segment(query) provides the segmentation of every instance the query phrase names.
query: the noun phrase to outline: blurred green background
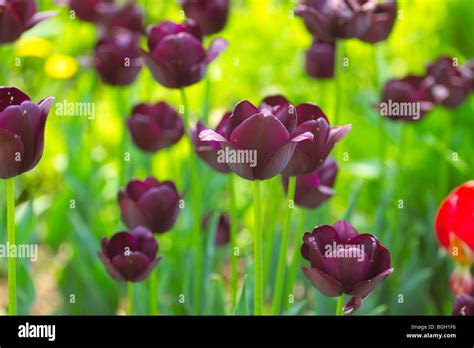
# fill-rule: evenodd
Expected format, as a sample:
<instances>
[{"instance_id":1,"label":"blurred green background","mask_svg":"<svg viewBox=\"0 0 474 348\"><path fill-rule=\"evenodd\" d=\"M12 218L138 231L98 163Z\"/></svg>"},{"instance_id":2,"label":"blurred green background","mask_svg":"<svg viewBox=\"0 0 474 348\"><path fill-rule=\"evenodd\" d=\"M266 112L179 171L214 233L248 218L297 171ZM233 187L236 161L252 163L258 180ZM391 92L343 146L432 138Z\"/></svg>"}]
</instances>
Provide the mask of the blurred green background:
<instances>
[{"instance_id":1,"label":"blurred green background","mask_svg":"<svg viewBox=\"0 0 474 348\"><path fill-rule=\"evenodd\" d=\"M302 234L316 225L347 219L360 231L375 234L391 252L394 271L364 303L358 314L449 314L453 299L446 282L454 264L438 246L433 229L434 216L441 201L453 187L473 178L474 118L474 96L454 111L438 107L421 122L410 124L383 120L371 107L378 100L384 83L388 78L400 78L409 73L423 73L427 64L442 55L456 56L461 64L474 56L474 37L470 28L474 19L474 0L398 0L399 17L388 40L374 46L355 40L344 41L342 49L350 64L332 81L311 80L304 72L304 52L312 43L301 19L291 14L296 2L284 0L232 0L230 19L221 36L228 40L230 46L219 59L210 65L206 79L188 89L193 119L207 119L214 126L224 112L244 98L256 103L269 94L282 93L294 103L310 101L319 104L333 122L338 102L338 124L352 123L353 129L333 152L340 165L335 196L320 209L294 214L287 265L290 269L294 249L300 247ZM16 179L18 243L40 243L40 254L37 262L20 261L18 280L19 314L112 314L125 312L125 286L111 280L97 256L101 238L123 229L116 200L117 191L129 179L146 177L146 157L132 145L124 121L135 103L164 100L179 108L181 104L179 91L169 90L155 82L147 68L143 68L138 79L131 87L117 88L102 84L91 65L96 36L93 25L69 18L68 9L39 0L40 10L58 9L59 15L26 32L15 44L0 47L0 65L6 79L0 84L18 87L36 101L54 95L57 102L94 102L96 109L96 118L57 116L53 105L47 125L44 157L35 170ZM160 314L194 314L191 293L193 271L191 227L192 214L189 206L181 212L175 229L158 237L162 262L158 265ZM231 314L234 310L230 305L228 247L214 247L212 233L215 218L206 232L205 289L199 314ZM281 228L286 203L278 177L264 182L264 242L266 262L266 307L271 303ZM234 313L249 314L252 307L251 230L253 222L251 184L238 178L237 185L240 228L238 243L241 251L240 274L241 300ZM294 289L286 289L286 295L294 294L294 301L284 301L286 314L334 314L335 301L317 293L298 268L307 263L299 254L291 269L297 275ZM152 158L152 174L161 180L174 180L181 192L189 191L186 172L186 159L191 150L185 140L156 154ZM227 206L226 177L210 170L200 161L199 168L203 194L203 212L225 211ZM174 0L152 1L136 1L145 7L147 25L166 19L181 21L180 8ZM148 314L148 280L136 285L137 313ZM0 260L0 311L6 312L6 259ZM5 208L0 209L0 242L6 242ZM275 231L269 229L268 216L273 209L279 209ZM125 150L131 152L131 162L122 162L121 145L125 136ZM5 190L0 186L0 205L4 207ZM265 199L271 194L281 199ZM180 304L179 296L184 295L186 300ZM342 91L336 95L336 83Z\"/></svg>"}]
</instances>

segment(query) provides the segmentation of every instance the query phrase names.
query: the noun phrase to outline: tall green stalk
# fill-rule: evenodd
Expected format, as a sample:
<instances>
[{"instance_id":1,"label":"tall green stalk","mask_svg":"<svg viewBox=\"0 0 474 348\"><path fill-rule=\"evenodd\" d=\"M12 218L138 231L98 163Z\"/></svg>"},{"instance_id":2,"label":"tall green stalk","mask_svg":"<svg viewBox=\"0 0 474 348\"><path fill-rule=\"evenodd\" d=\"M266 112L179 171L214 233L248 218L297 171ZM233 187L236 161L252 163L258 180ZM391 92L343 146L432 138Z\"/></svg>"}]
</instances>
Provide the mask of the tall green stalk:
<instances>
[{"instance_id":1,"label":"tall green stalk","mask_svg":"<svg viewBox=\"0 0 474 348\"><path fill-rule=\"evenodd\" d=\"M344 295L342 295L338 297L337 301L336 316L342 316L343 314L343 313Z\"/></svg>"},{"instance_id":2,"label":"tall green stalk","mask_svg":"<svg viewBox=\"0 0 474 348\"><path fill-rule=\"evenodd\" d=\"M158 313L158 272L157 267L150 275L150 315L157 315Z\"/></svg>"},{"instance_id":3,"label":"tall green stalk","mask_svg":"<svg viewBox=\"0 0 474 348\"><path fill-rule=\"evenodd\" d=\"M7 215L7 240L9 246L13 246L16 244L15 231L15 208L14 185L14 179L10 178L5 181L6 185ZM17 300L16 296L17 292L16 285L16 257L8 257L8 301L9 315L17 315Z\"/></svg>"},{"instance_id":4,"label":"tall green stalk","mask_svg":"<svg viewBox=\"0 0 474 348\"><path fill-rule=\"evenodd\" d=\"M201 233L200 210L200 198L201 200L200 184L197 171L197 164L195 154L190 154L188 162L189 163L190 181L190 188L192 200L191 205L193 216L193 245L195 249L194 270L193 300L195 311L199 312L201 301L201 297L203 270L203 245ZM190 123L189 106L187 96L185 90L181 88L181 94L184 110L184 121L186 134L189 136ZM192 149L192 143L189 137L190 147Z\"/></svg>"},{"instance_id":5,"label":"tall green stalk","mask_svg":"<svg viewBox=\"0 0 474 348\"><path fill-rule=\"evenodd\" d=\"M229 172L228 177L229 194L230 216L230 253L231 275L230 279L232 302L232 307L233 309L237 301L238 281L238 258L235 254L235 249L237 246L237 226L238 228L237 215L236 200L235 185L234 174Z\"/></svg>"},{"instance_id":6,"label":"tall green stalk","mask_svg":"<svg viewBox=\"0 0 474 348\"><path fill-rule=\"evenodd\" d=\"M291 223L291 218L294 207L288 206L286 210L285 218L280 245L280 249L278 262L277 273L274 290L272 306L272 314L276 315L280 313L282 297L283 293L285 276L287 256L288 250L288 245ZM296 183L296 177L292 175L289 179L288 190L288 195L287 193L288 200L287 204L294 204L294 200Z\"/></svg>"},{"instance_id":7,"label":"tall green stalk","mask_svg":"<svg viewBox=\"0 0 474 348\"><path fill-rule=\"evenodd\" d=\"M128 301L128 305L127 314L129 315L133 315L134 309L134 300L133 287L133 283L129 281L127 283Z\"/></svg>"},{"instance_id":8,"label":"tall green stalk","mask_svg":"<svg viewBox=\"0 0 474 348\"><path fill-rule=\"evenodd\" d=\"M263 260L262 237L262 216L260 180L253 180L254 200L254 234L253 238L254 248L254 315L262 315L263 309Z\"/></svg>"}]
</instances>

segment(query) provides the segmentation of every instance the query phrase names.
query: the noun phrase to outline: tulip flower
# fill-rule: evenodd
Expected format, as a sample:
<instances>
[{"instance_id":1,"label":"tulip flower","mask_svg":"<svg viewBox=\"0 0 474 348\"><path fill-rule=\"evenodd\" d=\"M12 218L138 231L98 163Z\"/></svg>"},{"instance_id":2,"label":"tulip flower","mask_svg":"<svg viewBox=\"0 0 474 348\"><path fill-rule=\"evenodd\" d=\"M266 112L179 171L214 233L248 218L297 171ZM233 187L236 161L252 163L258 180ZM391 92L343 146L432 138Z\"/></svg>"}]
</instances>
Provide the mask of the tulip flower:
<instances>
[{"instance_id":1,"label":"tulip flower","mask_svg":"<svg viewBox=\"0 0 474 348\"><path fill-rule=\"evenodd\" d=\"M220 213L216 226L215 235L215 245L219 246L223 246L229 244L230 240L230 218L229 214L225 213ZM203 228L207 228L209 223L211 220L212 214L208 214L203 220Z\"/></svg>"},{"instance_id":2,"label":"tulip flower","mask_svg":"<svg viewBox=\"0 0 474 348\"><path fill-rule=\"evenodd\" d=\"M449 108L455 108L465 101L471 88L471 83L470 75L463 69L456 64L454 59L449 57L441 57L435 62L429 65L427 69L427 77L424 83L429 90L433 102Z\"/></svg>"},{"instance_id":3,"label":"tulip flower","mask_svg":"<svg viewBox=\"0 0 474 348\"><path fill-rule=\"evenodd\" d=\"M189 19L180 25L169 21L165 21L155 26L149 28L147 35L149 52L142 52L145 61L155 79L164 86L170 88L181 88L192 85L200 81L204 76L207 66L220 55L220 54L227 46L226 41L220 38L213 40L207 52L203 46L202 41L202 36L199 28L193 20Z\"/></svg>"},{"instance_id":4,"label":"tulip flower","mask_svg":"<svg viewBox=\"0 0 474 348\"><path fill-rule=\"evenodd\" d=\"M56 12L37 12L36 0L21 1L17 0L2 0L0 3L0 44L13 42L19 38L26 30L30 29L39 23L52 16Z\"/></svg>"},{"instance_id":5,"label":"tulip flower","mask_svg":"<svg viewBox=\"0 0 474 348\"><path fill-rule=\"evenodd\" d=\"M474 314L474 297L467 294L461 294L456 297L453 307L452 311L452 315L455 316L473 316Z\"/></svg>"},{"instance_id":6,"label":"tulip flower","mask_svg":"<svg viewBox=\"0 0 474 348\"><path fill-rule=\"evenodd\" d=\"M204 34L208 35L216 33L223 29L227 21L229 10L229 0L180 0L181 5L187 17L193 19L202 29Z\"/></svg>"},{"instance_id":7,"label":"tulip flower","mask_svg":"<svg viewBox=\"0 0 474 348\"><path fill-rule=\"evenodd\" d=\"M369 295L393 270L390 265L390 253L385 247L381 246L378 240L371 234L359 234L349 222L339 221L332 226L326 225L316 226L311 233L305 233L303 237L304 242L301 249L302 256L311 263L311 267L302 267L303 272L317 290L326 296L342 298L343 293L362 299ZM358 299L352 299L353 307L357 307Z\"/></svg>"},{"instance_id":8,"label":"tulip flower","mask_svg":"<svg viewBox=\"0 0 474 348\"><path fill-rule=\"evenodd\" d=\"M474 180L471 180L454 189L442 203L437 213L435 224L436 235L441 246L445 248L452 257L462 265L467 265L474 262L474 217L472 213L474 210Z\"/></svg>"},{"instance_id":9,"label":"tulip flower","mask_svg":"<svg viewBox=\"0 0 474 348\"><path fill-rule=\"evenodd\" d=\"M204 130L209 129L199 120L195 127L190 129L190 137L194 145L196 154L207 164L211 167L219 172L224 173L229 173L231 170L227 163L222 163L218 161L218 154L221 149L219 142L213 141L203 141L199 138L199 134ZM216 132L224 136L226 135L225 129L226 123L231 114L230 112L225 114L219 123L216 128Z\"/></svg>"},{"instance_id":10,"label":"tulip flower","mask_svg":"<svg viewBox=\"0 0 474 348\"><path fill-rule=\"evenodd\" d=\"M95 50L95 57L94 61L95 67L102 81L108 84L118 86L124 86L133 83L137 77L142 67L142 60L139 52L139 37L127 31L121 30L107 33L97 44Z\"/></svg>"},{"instance_id":11,"label":"tulip flower","mask_svg":"<svg viewBox=\"0 0 474 348\"><path fill-rule=\"evenodd\" d=\"M129 232L117 232L109 241L105 236L102 240L102 247L99 256L105 266L107 271L112 278L119 281L126 281L137 282L146 278L161 259L161 257L157 257L159 246L157 241L151 232L146 228L142 226L138 226Z\"/></svg>"},{"instance_id":12,"label":"tulip flower","mask_svg":"<svg viewBox=\"0 0 474 348\"><path fill-rule=\"evenodd\" d=\"M383 116L388 116L389 119L394 120L416 121L420 119L433 108L434 104L430 101L430 97L428 89L424 87L425 78L421 76L410 75L402 79L394 79L387 82L384 88L381 105L379 106L379 110ZM411 109L412 113L403 115L400 112L402 104L414 106ZM396 105L397 109L393 109ZM385 107L387 111L383 111Z\"/></svg>"},{"instance_id":13,"label":"tulip flower","mask_svg":"<svg viewBox=\"0 0 474 348\"><path fill-rule=\"evenodd\" d=\"M214 141L220 143L223 150L228 154L228 164L231 169L240 176L248 180L265 180L279 174L286 166L290 160L298 144L306 140L313 141L313 135L309 132L301 132L294 134L296 123L296 113L292 104L286 104L278 107L271 111L267 108L260 110L248 101L243 101L237 104L232 114L227 120L225 127L227 135L223 135L211 129L203 130L200 134L201 141ZM254 161L248 159L255 156ZM243 161L238 159L244 157Z\"/></svg>"},{"instance_id":14,"label":"tulip flower","mask_svg":"<svg viewBox=\"0 0 474 348\"><path fill-rule=\"evenodd\" d=\"M338 166L336 162L333 158L328 158L321 167L317 169L312 173L296 177L296 181L294 202L298 206L309 208L315 208L320 206L335 194L333 188L338 170ZM283 184L286 192L288 192L288 184L289 180L288 177L282 176Z\"/></svg>"},{"instance_id":15,"label":"tulip flower","mask_svg":"<svg viewBox=\"0 0 474 348\"><path fill-rule=\"evenodd\" d=\"M30 100L28 96L18 89L13 87L0 87L0 179L6 179L14 177L31 170L36 166L42 157L44 145L44 132L47 118L54 98L50 97L43 100L37 104Z\"/></svg>"},{"instance_id":16,"label":"tulip flower","mask_svg":"<svg viewBox=\"0 0 474 348\"><path fill-rule=\"evenodd\" d=\"M335 42L323 42L314 37L312 45L310 49L306 51L305 58L305 68L308 75L314 78L333 78L335 69Z\"/></svg>"},{"instance_id":17,"label":"tulip flower","mask_svg":"<svg viewBox=\"0 0 474 348\"><path fill-rule=\"evenodd\" d=\"M470 265L460 266L458 264L454 271L449 278L449 287L452 293L456 296L460 294L471 294L474 289L474 280L470 269Z\"/></svg>"},{"instance_id":18,"label":"tulip flower","mask_svg":"<svg viewBox=\"0 0 474 348\"><path fill-rule=\"evenodd\" d=\"M121 213L122 221L130 228L134 228L141 225L146 227L154 233L162 234L170 230L174 225L178 217L180 206L179 208L180 197L173 182L167 181L161 183L153 177L149 177L143 181L137 180L131 180L125 189L120 190L118 197Z\"/></svg>"},{"instance_id":19,"label":"tulip flower","mask_svg":"<svg viewBox=\"0 0 474 348\"><path fill-rule=\"evenodd\" d=\"M133 141L137 147L146 152L155 152L159 150L170 146L178 142L182 137L184 133L184 127L183 122L176 110L164 102L160 102L154 105L140 104L135 106L132 112L132 116L126 121L131 134Z\"/></svg>"},{"instance_id":20,"label":"tulip flower","mask_svg":"<svg viewBox=\"0 0 474 348\"><path fill-rule=\"evenodd\" d=\"M144 32L143 25L143 20L144 14L140 7L130 2L130 3L120 6L113 4L100 7L99 19L98 23L108 29L120 28L128 30L132 32L140 33L140 34Z\"/></svg>"},{"instance_id":21,"label":"tulip flower","mask_svg":"<svg viewBox=\"0 0 474 348\"><path fill-rule=\"evenodd\" d=\"M393 26L396 14L396 4L394 0L390 0L380 3L375 0L359 0L351 1L329 0L322 1L314 0L301 0L301 4L295 9L295 14L302 17L308 30L319 39L329 42L333 42L336 39L358 38L364 41L371 42L377 42L385 39L391 31Z\"/></svg>"}]
</instances>

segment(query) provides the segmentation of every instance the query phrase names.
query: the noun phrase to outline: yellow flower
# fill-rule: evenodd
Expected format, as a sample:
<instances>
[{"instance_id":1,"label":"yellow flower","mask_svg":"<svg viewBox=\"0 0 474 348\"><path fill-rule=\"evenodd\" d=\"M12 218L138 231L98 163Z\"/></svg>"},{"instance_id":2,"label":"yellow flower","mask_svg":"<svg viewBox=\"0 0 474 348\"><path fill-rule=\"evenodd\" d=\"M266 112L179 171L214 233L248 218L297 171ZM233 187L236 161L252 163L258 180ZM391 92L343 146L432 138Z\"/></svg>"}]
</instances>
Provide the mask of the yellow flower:
<instances>
[{"instance_id":1,"label":"yellow flower","mask_svg":"<svg viewBox=\"0 0 474 348\"><path fill-rule=\"evenodd\" d=\"M78 69L78 65L76 61L73 57L65 55L54 55L49 57L46 62L44 68L46 74L51 77L55 79L67 79L75 75Z\"/></svg>"},{"instance_id":2,"label":"yellow flower","mask_svg":"<svg viewBox=\"0 0 474 348\"><path fill-rule=\"evenodd\" d=\"M18 41L15 47L15 54L20 57L29 57L44 58L48 56L52 49L51 43L47 40L41 38L35 37L28 37L22 39Z\"/></svg>"}]
</instances>

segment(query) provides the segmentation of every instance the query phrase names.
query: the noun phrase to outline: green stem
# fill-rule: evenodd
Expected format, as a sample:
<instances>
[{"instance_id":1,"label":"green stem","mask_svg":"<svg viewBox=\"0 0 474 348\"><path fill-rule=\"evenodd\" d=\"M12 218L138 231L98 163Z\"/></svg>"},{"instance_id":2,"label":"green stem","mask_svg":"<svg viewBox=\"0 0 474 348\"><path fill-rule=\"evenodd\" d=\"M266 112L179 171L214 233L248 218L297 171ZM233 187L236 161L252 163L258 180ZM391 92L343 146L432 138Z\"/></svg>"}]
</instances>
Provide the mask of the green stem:
<instances>
[{"instance_id":1,"label":"green stem","mask_svg":"<svg viewBox=\"0 0 474 348\"><path fill-rule=\"evenodd\" d=\"M275 228L277 220L278 207L279 199L275 193L278 191L280 183L280 178L278 177L272 180L270 184L270 196L269 198L270 202L267 206L265 217L265 226L267 227L267 231L265 240L264 255L264 281L266 285L269 280L270 274L270 269L272 264L273 248L275 232Z\"/></svg>"},{"instance_id":2,"label":"green stem","mask_svg":"<svg viewBox=\"0 0 474 348\"><path fill-rule=\"evenodd\" d=\"M194 271L194 280L193 293L194 307L197 313L199 311L201 300L201 293L203 270L203 253L200 217L200 201L201 197L200 188L200 184L197 171L197 164L195 154L191 154L188 161L189 165L190 179L190 187L192 200L191 205L193 216L193 245L195 249ZM191 150L193 147L191 140L189 137L190 121L188 100L184 89L181 89L181 94L184 110L184 121L186 134L188 134L188 138Z\"/></svg>"},{"instance_id":3,"label":"green stem","mask_svg":"<svg viewBox=\"0 0 474 348\"><path fill-rule=\"evenodd\" d=\"M254 315L262 315L263 307L263 266L262 233L262 227L261 223L262 219L260 188L260 181L255 179L253 183L254 195L254 234L253 238L254 248Z\"/></svg>"},{"instance_id":4,"label":"green stem","mask_svg":"<svg viewBox=\"0 0 474 348\"><path fill-rule=\"evenodd\" d=\"M128 315L133 315L134 307L134 302L133 287L133 283L129 281L130 282L127 282L128 301L128 310L127 308Z\"/></svg>"},{"instance_id":5,"label":"green stem","mask_svg":"<svg viewBox=\"0 0 474 348\"><path fill-rule=\"evenodd\" d=\"M229 193L230 199L230 243L231 251L230 255L231 269L231 275L230 279L232 302L232 308L234 308L236 303L237 298L238 284L238 256L235 255L235 249L237 246L237 224L238 226L237 218L236 199L235 186L235 182L233 173L229 173L228 176Z\"/></svg>"},{"instance_id":6,"label":"green stem","mask_svg":"<svg viewBox=\"0 0 474 348\"><path fill-rule=\"evenodd\" d=\"M158 313L158 270L156 269L151 273L150 278L150 315L157 315Z\"/></svg>"},{"instance_id":7,"label":"green stem","mask_svg":"<svg viewBox=\"0 0 474 348\"><path fill-rule=\"evenodd\" d=\"M342 294L341 296L339 296L337 301L336 316L341 316L343 315L343 311L344 297Z\"/></svg>"},{"instance_id":8,"label":"green stem","mask_svg":"<svg viewBox=\"0 0 474 348\"><path fill-rule=\"evenodd\" d=\"M289 179L288 190L287 196L288 200L287 204L292 205L292 206L287 207L285 217L280 246L279 259L278 258L277 274L275 283L273 299L272 306L272 314L276 315L280 313L284 284L285 276L288 247L289 236L291 224L291 217L293 209L294 200L296 183L296 177L292 175Z\"/></svg>"},{"instance_id":9,"label":"green stem","mask_svg":"<svg viewBox=\"0 0 474 348\"><path fill-rule=\"evenodd\" d=\"M336 43L336 61L335 72L336 76L334 78L334 91L335 89L334 96L334 125L338 125L339 119L340 108L342 103L342 96L343 94L341 90L341 85L340 81L342 81L342 77L340 76L343 70L344 70L342 65L344 57L344 48L342 40L341 40Z\"/></svg>"},{"instance_id":10,"label":"green stem","mask_svg":"<svg viewBox=\"0 0 474 348\"><path fill-rule=\"evenodd\" d=\"M14 178L6 179L7 219L7 237L8 245L13 246L16 244L15 235L15 208L14 185ZM8 260L8 299L9 315L17 315L17 300L16 295L17 291L16 286L16 258L11 256Z\"/></svg>"}]
</instances>

